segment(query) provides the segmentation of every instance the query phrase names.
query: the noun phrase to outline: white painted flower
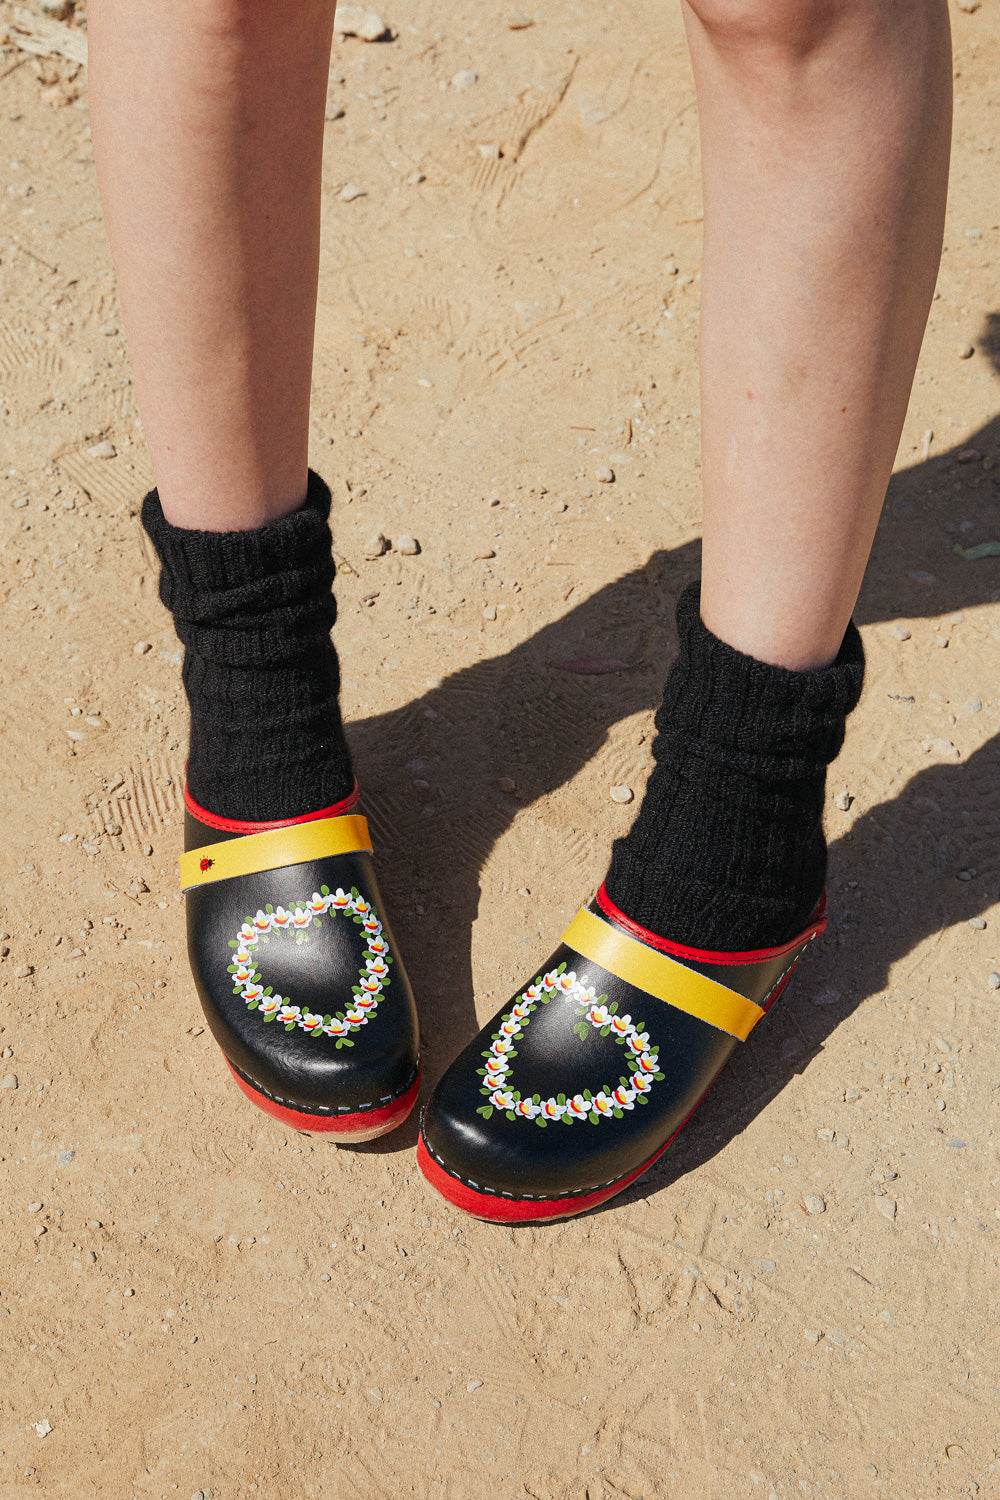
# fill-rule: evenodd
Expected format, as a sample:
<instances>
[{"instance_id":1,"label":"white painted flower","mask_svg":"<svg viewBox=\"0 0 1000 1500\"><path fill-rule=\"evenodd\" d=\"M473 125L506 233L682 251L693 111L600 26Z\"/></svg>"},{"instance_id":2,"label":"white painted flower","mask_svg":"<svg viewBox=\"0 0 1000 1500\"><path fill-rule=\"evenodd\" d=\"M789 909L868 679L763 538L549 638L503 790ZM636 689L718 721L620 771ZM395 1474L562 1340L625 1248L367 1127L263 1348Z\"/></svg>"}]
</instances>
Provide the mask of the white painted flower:
<instances>
[{"instance_id":1,"label":"white painted flower","mask_svg":"<svg viewBox=\"0 0 1000 1500\"><path fill-rule=\"evenodd\" d=\"M256 937L256 931L254 925L250 922L244 922L242 925L238 934L238 939L244 943L255 941Z\"/></svg>"},{"instance_id":2,"label":"white painted flower","mask_svg":"<svg viewBox=\"0 0 1000 1500\"><path fill-rule=\"evenodd\" d=\"M319 1031L323 1025L323 1020L322 1016L312 1013L307 1013L300 1018L299 1024L302 1028L311 1033Z\"/></svg>"},{"instance_id":3,"label":"white painted flower","mask_svg":"<svg viewBox=\"0 0 1000 1500\"><path fill-rule=\"evenodd\" d=\"M649 1040L648 1033L642 1033L634 1032L629 1036L627 1044L632 1051L638 1055L642 1054L648 1046Z\"/></svg>"},{"instance_id":4,"label":"white painted flower","mask_svg":"<svg viewBox=\"0 0 1000 1500\"><path fill-rule=\"evenodd\" d=\"M376 1007L378 1003L378 995L364 994L356 998L354 1009L361 1010L367 1013Z\"/></svg>"},{"instance_id":5,"label":"white painted flower","mask_svg":"<svg viewBox=\"0 0 1000 1500\"><path fill-rule=\"evenodd\" d=\"M656 1072L658 1063L658 1055L655 1053L644 1052L639 1058L638 1063L639 1068L646 1074L651 1074Z\"/></svg>"},{"instance_id":6,"label":"white painted flower","mask_svg":"<svg viewBox=\"0 0 1000 1500\"><path fill-rule=\"evenodd\" d=\"M381 923L373 915L366 918L362 924L364 930L369 933L378 934L381 930Z\"/></svg>"},{"instance_id":7,"label":"white painted flower","mask_svg":"<svg viewBox=\"0 0 1000 1500\"><path fill-rule=\"evenodd\" d=\"M380 979L375 975L366 973L365 975L359 977L359 987L364 991L370 994L376 994L380 993L382 986Z\"/></svg>"},{"instance_id":8,"label":"white painted flower","mask_svg":"<svg viewBox=\"0 0 1000 1500\"><path fill-rule=\"evenodd\" d=\"M550 992L554 990L558 982L559 976L556 971L552 971L543 976L541 983L545 989Z\"/></svg>"},{"instance_id":9,"label":"white painted flower","mask_svg":"<svg viewBox=\"0 0 1000 1500\"><path fill-rule=\"evenodd\" d=\"M540 1106L535 1105L533 1101L529 1099L522 1099L515 1104L515 1113L527 1118L534 1118L540 1111Z\"/></svg>"},{"instance_id":10,"label":"white painted flower","mask_svg":"<svg viewBox=\"0 0 1000 1500\"><path fill-rule=\"evenodd\" d=\"M632 1090L622 1085L612 1091L612 1099L617 1106L623 1109L633 1109L635 1094Z\"/></svg>"},{"instance_id":11,"label":"white painted flower","mask_svg":"<svg viewBox=\"0 0 1000 1500\"><path fill-rule=\"evenodd\" d=\"M501 1056L511 1050L511 1043L509 1039L505 1038L496 1038L491 1045L491 1050L494 1055Z\"/></svg>"},{"instance_id":12,"label":"white painted flower","mask_svg":"<svg viewBox=\"0 0 1000 1500\"><path fill-rule=\"evenodd\" d=\"M371 906L360 896L353 899L350 903L357 914L363 917L368 915L371 910Z\"/></svg>"},{"instance_id":13,"label":"white painted flower","mask_svg":"<svg viewBox=\"0 0 1000 1500\"><path fill-rule=\"evenodd\" d=\"M518 1020L511 1018L501 1024L500 1029L501 1035L511 1038L516 1037L520 1032L520 1024Z\"/></svg>"},{"instance_id":14,"label":"white painted flower","mask_svg":"<svg viewBox=\"0 0 1000 1500\"><path fill-rule=\"evenodd\" d=\"M576 975L574 971L568 971L556 977L555 987L564 993L572 991L576 985Z\"/></svg>"},{"instance_id":15,"label":"white painted flower","mask_svg":"<svg viewBox=\"0 0 1000 1500\"><path fill-rule=\"evenodd\" d=\"M608 1024L610 1019L609 1013L606 1007L599 1005L592 1005L587 1014L587 1019L595 1028L600 1028Z\"/></svg>"},{"instance_id":16,"label":"white painted flower","mask_svg":"<svg viewBox=\"0 0 1000 1500\"><path fill-rule=\"evenodd\" d=\"M300 1007L284 1004L279 1013L279 1020L286 1024L291 1024L297 1022L300 1015Z\"/></svg>"},{"instance_id":17,"label":"white painted flower","mask_svg":"<svg viewBox=\"0 0 1000 1500\"><path fill-rule=\"evenodd\" d=\"M307 903L308 909L312 912L320 915L324 914L327 908L327 898L323 897L319 892L314 892L311 898Z\"/></svg>"},{"instance_id":18,"label":"white painted flower","mask_svg":"<svg viewBox=\"0 0 1000 1500\"><path fill-rule=\"evenodd\" d=\"M253 920L253 928L258 933L265 933L270 930L271 922L271 917L260 909Z\"/></svg>"},{"instance_id":19,"label":"white painted flower","mask_svg":"<svg viewBox=\"0 0 1000 1500\"><path fill-rule=\"evenodd\" d=\"M509 1091L497 1090L491 1096L491 1103L497 1108L506 1111L512 1109L514 1105L513 1097Z\"/></svg>"},{"instance_id":20,"label":"white painted flower","mask_svg":"<svg viewBox=\"0 0 1000 1500\"><path fill-rule=\"evenodd\" d=\"M368 1018L366 1014L362 1011L353 1008L345 1013L345 1020L353 1027L359 1026L367 1023Z\"/></svg>"},{"instance_id":21,"label":"white painted flower","mask_svg":"<svg viewBox=\"0 0 1000 1500\"><path fill-rule=\"evenodd\" d=\"M517 1003L512 1006L510 1013L511 1018L518 1020L522 1020L530 1015L531 1007L527 1004Z\"/></svg>"},{"instance_id":22,"label":"white painted flower","mask_svg":"<svg viewBox=\"0 0 1000 1500\"><path fill-rule=\"evenodd\" d=\"M523 993L522 1000L526 1002L530 1005L537 1001L543 987L540 980L538 983L528 986Z\"/></svg>"},{"instance_id":23,"label":"white painted flower","mask_svg":"<svg viewBox=\"0 0 1000 1500\"><path fill-rule=\"evenodd\" d=\"M241 947L234 955L234 962L238 965L245 965L251 962L252 955L247 947Z\"/></svg>"},{"instance_id":24,"label":"white painted flower","mask_svg":"<svg viewBox=\"0 0 1000 1500\"><path fill-rule=\"evenodd\" d=\"M279 1008L281 1002L279 998L272 995L261 1000L259 1006L260 1014L267 1016L275 1014Z\"/></svg>"},{"instance_id":25,"label":"white painted flower","mask_svg":"<svg viewBox=\"0 0 1000 1500\"><path fill-rule=\"evenodd\" d=\"M243 995L245 1000L248 1004L254 1001L259 1001L263 995L263 989L262 985L250 983L245 986L243 990Z\"/></svg>"},{"instance_id":26,"label":"white painted flower","mask_svg":"<svg viewBox=\"0 0 1000 1500\"><path fill-rule=\"evenodd\" d=\"M384 939L379 936L373 936L368 938L367 951L375 956L380 956L385 955L388 951L388 945Z\"/></svg>"},{"instance_id":27,"label":"white painted flower","mask_svg":"<svg viewBox=\"0 0 1000 1500\"><path fill-rule=\"evenodd\" d=\"M640 1072L637 1071L632 1074L632 1087L636 1095L648 1093L653 1085L653 1079Z\"/></svg>"},{"instance_id":28,"label":"white painted flower","mask_svg":"<svg viewBox=\"0 0 1000 1500\"><path fill-rule=\"evenodd\" d=\"M580 1093L567 1101L566 1112L576 1118L586 1118L590 1111L590 1106L588 1102Z\"/></svg>"},{"instance_id":29,"label":"white painted flower","mask_svg":"<svg viewBox=\"0 0 1000 1500\"><path fill-rule=\"evenodd\" d=\"M275 910L271 917L272 925L277 929L282 930L288 927L291 921L291 915L283 906L279 905Z\"/></svg>"},{"instance_id":30,"label":"white painted flower","mask_svg":"<svg viewBox=\"0 0 1000 1500\"><path fill-rule=\"evenodd\" d=\"M334 1017L323 1026L323 1030L327 1035L338 1037L346 1035L350 1029L344 1021Z\"/></svg>"},{"instance_id":31,"label":"white painted flower","mask_svg":"<svg viewBox=\"0 0 1000 1500\"><path fill-rule=\"evenodd\" d=\"M550 1098L542 1102L541 1109L541 1113L545 1118L552 1119L559 1119L566 1111L566 1106L558 1103L554 1098Z\"/></svg>"},{"instance_id":32,"label":"white painted flower","mask_svg":"<svg viewBox=\"0 0 1000 1500\"><path fill-rule=\"evenodd\" d=\"M592 1104L594 1111L600 1115L607 1115L613 1113L613 1107L611 1099L602 1091L593 1097Z\"/></svg>"},{"instance_id":33,"label":"white painted flower","mask_svg":"<svg viewBox=\"0 0 1000 1500\"><path fill-rule=\"evenodd\" d=\"M631 1022L631 1018L629 1015L612 1017L610 1022L612 1030L619 1035L627 1035L630 1030Z\"/></svg>"},{"instance_id":34,"label":"white painted flower","mask_svg":"<svg viewBox=\"0 0 1000 1500\"><path fill-rule=\"evenodd\" d=\"M237 983L242 984L252 979L255 973L255 969L249 965L245 964L239 966L235 971L234 978Z\"/></svg>"},{"instance_id":35,"label":"white painted flower","mask_svg":"<svg viewBox=\"0 0 1000 1500\"><path fill-rule=\"evenodd\" d=\"M344 910L352 905L351 897L344 892L340 887L328 898L331 909L338 910Z\"/></svg>"},{"instance_id":36,"label":"white painted flower","mask_svg":"<svg viewBox=\"0 0 1000 1500\"><path fill-rule=\"evenodd\" d=\"M366 968L368 973L382 980L389 972L388 966L383 958L377 956L366 960Z\"/></svg>"},{"instance_id":37,"label":"white painted flower","mask_svg":"<svg viewBox=\"0 0 1000 1500\"><path fill-rule=\"evenodd\" d=\"M292 914L292 925L297 929L302 929L308 927L312 921L312 914L307 906L299 909Z\"/></svg>"}]
</instances>

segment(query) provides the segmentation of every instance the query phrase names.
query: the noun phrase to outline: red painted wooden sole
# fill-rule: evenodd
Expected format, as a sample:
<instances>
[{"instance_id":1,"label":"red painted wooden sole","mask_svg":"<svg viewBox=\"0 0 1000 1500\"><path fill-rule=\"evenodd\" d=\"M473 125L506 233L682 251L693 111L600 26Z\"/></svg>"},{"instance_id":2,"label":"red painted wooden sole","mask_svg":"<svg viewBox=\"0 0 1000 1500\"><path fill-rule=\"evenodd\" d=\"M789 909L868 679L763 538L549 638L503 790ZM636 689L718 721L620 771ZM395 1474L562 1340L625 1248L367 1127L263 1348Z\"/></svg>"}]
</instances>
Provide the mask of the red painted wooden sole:
<instances>
[{"instance_id":1,"label":"red painted wooden sole","mask_svg":"<svg viewBox=\"0 0 1000 1500\"><path fill-rule=\"evenodd\" d=\"M313 1115L303 1111L286 1108L255 1089L226 1061L239 1088L257 1107L282 1123L300 1131L320 1133L345 1143L360 1143L379 1137L400 1125L410 1113L418 1097L421 1079L419 1072L411 1086L402 1096L381 1108L340 1115Z\"/></svg>"}]
</instances>

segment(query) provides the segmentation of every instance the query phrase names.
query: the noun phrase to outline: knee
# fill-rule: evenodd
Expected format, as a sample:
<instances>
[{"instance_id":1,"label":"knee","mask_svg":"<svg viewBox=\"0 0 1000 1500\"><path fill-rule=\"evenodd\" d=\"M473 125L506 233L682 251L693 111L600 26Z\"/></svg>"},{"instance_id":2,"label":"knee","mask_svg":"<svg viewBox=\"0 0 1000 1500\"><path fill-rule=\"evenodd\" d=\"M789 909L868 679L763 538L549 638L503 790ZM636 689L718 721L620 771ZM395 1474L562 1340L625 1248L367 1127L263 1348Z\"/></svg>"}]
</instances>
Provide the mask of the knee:
<instances>
[{"instance_id":1,"label":"knee","mask_svg":"<svg viewBox=\"0 0 1000 1500\"><path fill-rule=\"evenodd\" d=\"M871 0L780 0L684 0L709 42L726 51L754 53L764 51L783 56L803 56L817 50L843 26L855 24L872 9Z\"/></svg>"}]
</instances>

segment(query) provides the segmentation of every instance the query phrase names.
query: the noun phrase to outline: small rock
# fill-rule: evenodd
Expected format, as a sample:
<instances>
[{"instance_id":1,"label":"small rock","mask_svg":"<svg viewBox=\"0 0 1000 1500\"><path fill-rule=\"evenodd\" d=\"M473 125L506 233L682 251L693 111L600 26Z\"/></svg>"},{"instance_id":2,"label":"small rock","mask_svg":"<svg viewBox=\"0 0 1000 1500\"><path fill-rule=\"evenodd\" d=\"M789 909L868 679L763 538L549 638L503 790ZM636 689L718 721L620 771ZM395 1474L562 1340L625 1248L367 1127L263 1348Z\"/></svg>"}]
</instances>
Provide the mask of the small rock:
<instances>
[{"instance_id":1,"label":"small rock","mask_svg":"<svg viewBox=\"0 0 1000 1500\"><path fill-rule=\"evenodd\" d=\"M889 1196L877 1197L875 1201L877 1210L882 1216L891 1221L896 1217L897 1209L897 1202Z\"/></svg>"},{"instance_id":2,"label":"small rock","mask_svg":"<svg viewBox=\"0 0 1000 1500\"><path fill-rule=\"evenodd\" d=\"M364 546L363 551L365 557L369 559L375 559L385 554L389 548L389 542L380 531L372 537Z\"/></svg>"},{"instance_id":3,"label":"small rock","mask_svg":"<svg viewBox=\"0 0 1000 1500\"><path fill-rule=\"evenodd\" d=\"M375 42L385 37L389 29L384 21L377 14L362 7L347 5L338 5L334 18L334 33L340 35L352 35L367 42Z\"/></svg>"},{"instance_id":4,"label":"small rock","mask_svg":"<svg viewBox=\"0 0 1000 1500\"><path fill-rule=\"evenodd\" d=\"M489 560L496 556L494 549L485 547L474 553L474 560Z\"/></svg>"},{"instance_id":5,"label":"small rock","mask_svg":"<svg viewBox=\"0 0 1000 1500\"><path fill-rule=\"evenodd\" d=\"M133 1297L135 1294L134 1288L126 1288L123 1293L124 1297L129 1298Z\"/></svg>"},{"instance_id":6,"label":"small rock","mask_svg":"<svg viewBox=\"0 0 1000 1500\"><path fill-rule=\"evenodd\" d=\"M4 1059L10 1059L13 1055L13 1050L8 1046L3 1048L2 1052L0 1052L0 1056Z\"/></svg>"},{"instance_id":7,"label":"small rock","mask_svg":"<svg viewBox=\"0 0 1000 1500\"><path fill-rule=\"evenodd\" d=\"M29 505L29 500L27 496L22 496L14 499L11 503L13 508L25 508Z\"/></svg>"},{"instance_id":8,"label":"small rock","mask_svg":"<svg viewBox=\"0 0 1000 1500\"><path fill-rule=\"evenodd\" d=\"M4 1077L0 1087L4 1090L16 1090L18 1087L18 1077L14 1074L9 1074Z\"/></svg>"},{"instance_id":9,"label":"small rock","mask_svg":"<svg viewBox=\"0 0 1000 1500\"><path fill-rule=\"evenodd\" d=\"M901 641L906 641L911 639L911 631L901 624L897 624L892 627L892 633L895 638Z\"/></svg>"},{"instance_id":10,"label":"small rock","mask_svg":"<svg viewBox=\"0 0 1000 1500\"><path fill-rule=\"evenodd\" d=\"M803 1199L803 1205L807 1213L811 1215L816 1215L824 1213L828 1207L825 1200L819 1193L807 1193Z\"/></svg>"},{"instance_id":11,"label":"small rock","mask_svg":"<svg viewBox=\"0 0 1000 1500\"><path fill-rule=\"evenodd\" d=\"M924 753L941 755L954 759L960 759L960 753L952 741L944 738L934 738L923 742Z\"/></svg>"},{"instance_id":12,"label":"small rock","mask_svg":"<svg viewBox=\"0 0 1000 1500\"><path fill-rule=\"evenodd\" d=\"M41 1201L36 1201L28 1204L28 1211L31 1213L37 1213L41 1211L44 1205Z\"/></svg>"},{"instance_id":13,"label":"small rock","mask_svg":"<svg viewBox=\"0 0 1000 1500\"><path fill-rule=\"evenodd\" d=\"M973 697L966 700L962 705L962 712L971 715L976 715L982 711L982 700L978 697Z\"/></svg>"},{"instance_id":14,"label":"small rock","mask_svg":"<svg viewBox=\"0 0 1000 1500\"><path fill-rule=\"evenodd\" d=\"M351 182L346 182L342 188L339 195L340 201L345 202L350 202L362 196L366 196L365 190Z\"/></svg>"},{"instance_id":15,"label":"small rock","mask_svg":"<svg viewBox=\"0 0 1000 1500\"><path fill-rule=\"evenodd\" d=\"M151 856L153 853L153 845L146 843L142 845L142 852L144 856Z\"/></svg>"},{"instance_id":16,"label":"small rock","mask_svg":"<svg viewBox=\"0 0 1000 1500\"><path fill-rule=\"evenodd\" d=\"M92 1250L87 1252L86 1257L87 1262L92 1265L97 1264L98 1258L97 1253Z\"/></svg>"},{"instance_id":17,"label":"small rock","mask_svg":"<svg viewBox=\"0 0 1000 1500\"><path fill-rule=\"evenodd\" d=\"M32 966L28 964L20 964L15 969L15 976L22 979L29 977L34 971Z\"/></svg>"},{"instance_id":18,"label":"small rock","mask_svg":"<svg viewBox=\"0 0 1000 1500\"><path fill-rule=\"evenodd\" d=\"M63 1166L71 1164L75 1158L75 1151L70 1149L58 1152L57 1164Z\"/></svg>"},{"instance_id":19,"label":"small rock","mask_svg":"<svg viewBox=\"0 0 1000 1500\"><path fill-rule=\"evenodd\" d=\"M965 882L970 882L975 879L978 872L973 869L963 869L956 873L956 879Z\"/></svg>"},{"instance_id":20,"label":"small rock","mask_svg":"<svg viewBox=\"0 0 1000 1500\"><path fill-rule=\"evenodd\" d=\"M33 1424L37 1433L40 1437L44 1437L48 1435L53 1431L53 1427L46 1418L41 1421Z\"/></svg>"},{"instance_id":21,"label":"small rock","mask_svg":"<svg viewBox=\"0 0 1000 1500\"><path fill-rule=\"evenodd\" d=\"M426 180L426 176L422 171L416 170L407 176L407 183L414 186L422 183Z\"/></svg>"},{"instance_id":22,"label":"small rock","mask_svg":"<svg viewBox=\"0 0 1000 1500\"><path fill-rule=\"evenodd\" d=\"M996 990L1000 989L1000 974L996 971L993 971L989 974L988 983L990 990Z\"/></svg>"},{"instance_id":23,"label":"small rock","mask_svg":"<svg viewBox=\"0 0 1000 1500\"><path fill-rule=\"evenodd\" d=\"M521 13L515 13L507 17L506 24L509 30L517 30L528 29L534 24L532 19Z\"/></svg>"},{"instance_id":24,"label":"small rock","mask_svg":"<svg viewBox=\"0 0 1000 1500\"><path fill-rule=\"evenodd\" d=\"M958 347L957 353L960 360L966 360L972 357L975 352L974 346L970 344L964 344Z\"/></svg>"},{"instance_id":25,"label":"small rock","mask_svg":"<svg viewBox=\"0 0 1000 1500\"><path fill-rule=\"evenodd\" d=\"M987 923L985 919L980 917L969 919L968 925L975 930L985 930L987 926Z\"/></svg>"},{"instance_id":26,"label":"small rock","mask_svg":"<svg viewBox=\"0 0 1000 1500\"><path fill-rule=\"evenodd\" d=\"M474 86L478 81L478 74L474 71L470 69L461 69L451 78L451 86L456 89L464 90Z\"/></svg>"},{"instance_id":27,"label":"small rock","mask_svg":"<svg viewBox=\"0 0 1000 1500\"><path fill-rule=\"evenodd\" d=\"M845 790L836 795L834 801L837 808L844 812L849 810L855 798L847 791Z\"/></svg>"},{"instance_id":28,"label":"small rock","mask_svg":"<svg viewBox=\"0 0 1000 1500\"><path fill-rule=\"evenodd\" d=\"M498 783L499 789L506 793L513 793L516 789L516 782L511 778L506 776L499 778Z\"/></svg>"},{"instance_id":29,"label":"small rock","mask_svg":"<svg viewBox=\"0 0 1000 1500\"><path fill-rule=\"evenodd\" d=\"M475 1379L468 1382L466 1387L467 1391L471 1393L483 1385L483 1381L479 1379Z\"/></svg>"},{"instance_id":30,"label":"small rock","mask_svg":"<svg viewBox=\"0 0 1000 1500\"><path fill-rule=\"evenodd\" d=\"M594 477L597 482L605 484L613 483L615 479L615 475L612 469L607 466L602 466L595 471Z\"/></svg>"},{"instance_id":31,"label":"small rock","mask_svg":"<svg viewBox=\"0 0 1000 1500\"><path fill-rule=\"evenodd\" d=\"M133 653L136 657L140 657L148 653L152 648L152 644L147 641L139 641L133 647Z\"/></svg>"},{"instance_id":32,"label":"small rock","mask_svg":"<svg viewBox=\"0 0 1000 1500\"><path fill-rule=\"evenodd\" d=\"M967 14L974 14L980 7L980 0L956 0L958 9Z\"/></svg>"},{"instance_id":33,"label":"small rock","mask_svg":"<svg viewBox=\"0 0 1000 1500\"><path fill-rule=\"evenodd\" d=\"M497 617L497 607L493 605L484 606L483 612L484 618L489 621L495 621Z\"/></svg>"},{"instance_id":34,"label":"small rock","mask_svg":"<svg viewBox=\"0 0 1000 1500\"><path fill-rule=\"evenodd\" d=\"M87 450L90 457L101 459L110 459L116 457L116 447L109 441L102 441L90 446Z\"/></svg>"},{"instance_id":35,"label":"small rock","mask_svg":"<svg viewBox=\"0 0 1000 1500\"><path fill-rule=\"evenodd\" d=\"M816 1344L822 1339L824 1335L822 1330L815 1330L803 1329L803 1336L808 1342Z\"/></svg>"},{"instance_id":36,"label":"small rock","mask_svg":"<svg viewBox=\"0 0 1000 1500\"><path fill-rule=\"evenodd\" d=\"M344 118L346 113L344 107L332 101L328 101L326 106L325 117L326 121L335 121Z\"/></svg>"},{"instance_id":37,"label":"small rock","mask_svg":"<svg viewBox=\"0 0 1000 1500\"><path fill-rule=\"evenodd\" d=\"M811 997L813 1004L818 1007L823 1007L839 1003L841 999L841 992L831 985L826 985Z\"/></svg>"},{"instance_id":38,"label":"small rock","mask_svg":"<svg viewBox=\"0 0 1000 1500\"><path fill-rule=\"evenodd\" d=\"M498 143L482 143L477 146L477 150L481 157L487 160L499 160L501 157L501 149Z\"/></svg>"},{"instance_id":39,"label":"small rock","mask_svg":"<svg viewBox=\"0 0 1000 1500\"><path fill-rule=\"evenodd\" d=\"M610 797L613 802L621 804L626 804L631 802L634 798L634 794L631 788L626 785L619 785L610 787Z\"/></svg>"},{"instance_id":40,"label":"small rock","mask_svg":"<svg viewBox=\"0 0 1000 1500\"><path fill-rule=\"evenodd\" d=\"M857 1102L861 1097L860 1090L850 1087L845 1090L844 1096L845 1102Z\"/></svg>"},{"instance_id":41,"label":"small rock","mask_svg":"<svg viewBox=\"0 0 1000 1500\"><path fill-rule=\"evenodd\" d=\"M959 451L957 455L957 462L961 464L965 464L982 460L983 455L981 451L973 447L969 447Z\"/></svg>"},{"instance_id":42,"label":"small rock","mask_svg":"<svg viewBox=\"0 0 1000 1500\"><path fill-rule=\"evenodd\" d=\"M398 538L396 546L397 550L400 554L409 556L418 555L421 549L418 540L411 535L405 534Z\"/></svg>"},{"instance_id":43,"label":"small rock","mask_svg":"<svg viewBox=\"0 0 1000 1500\"><path fill-rule=\"evenodd\" d=\"M524 898L530 897L531 893L531 889L525 886L523 887L517 888L517 894Z\"/></svg>"}]
</instances>

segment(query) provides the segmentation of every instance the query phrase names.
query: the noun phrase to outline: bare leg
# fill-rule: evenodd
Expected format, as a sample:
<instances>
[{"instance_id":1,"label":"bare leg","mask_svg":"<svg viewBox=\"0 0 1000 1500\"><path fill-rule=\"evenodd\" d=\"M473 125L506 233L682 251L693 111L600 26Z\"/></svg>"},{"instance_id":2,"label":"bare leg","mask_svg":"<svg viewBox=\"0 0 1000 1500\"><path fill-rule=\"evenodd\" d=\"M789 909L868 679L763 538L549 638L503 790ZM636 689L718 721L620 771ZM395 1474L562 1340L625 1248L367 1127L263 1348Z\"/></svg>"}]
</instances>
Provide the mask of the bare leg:
<instances>
[{"instance_id":1,"label":"bare leg","mask_svg":"<svg viewBox=\"0 0 1000 1500\"><path fill-rule=\"evenodd\" d=\"M702 616L713 633L751 657L795 669L824 666L836 655L857 596L901 430L940 256L950 143L951 72L946 0L682 0L698 94L704 166L705 235L701 342L704 509Z\"/></svg>"},{"instance_id":2,"label":"bare leg","mask_svg":"<svg viewBox=\"0 0 1000 1500\"><path fill-rule=\"evenodd\" d=\"M218 531L253 528L295 510L306 494L309 397L317 284L324 105L334 10L333 0L301 0L290 6L235 0L91 0L89 15L92 125L99 178L138 394L164 514L176 526Z\"/></svg>"}]
</instances>

